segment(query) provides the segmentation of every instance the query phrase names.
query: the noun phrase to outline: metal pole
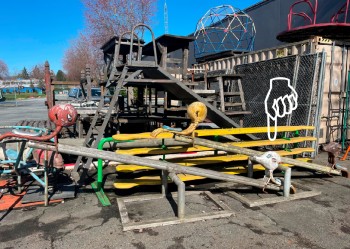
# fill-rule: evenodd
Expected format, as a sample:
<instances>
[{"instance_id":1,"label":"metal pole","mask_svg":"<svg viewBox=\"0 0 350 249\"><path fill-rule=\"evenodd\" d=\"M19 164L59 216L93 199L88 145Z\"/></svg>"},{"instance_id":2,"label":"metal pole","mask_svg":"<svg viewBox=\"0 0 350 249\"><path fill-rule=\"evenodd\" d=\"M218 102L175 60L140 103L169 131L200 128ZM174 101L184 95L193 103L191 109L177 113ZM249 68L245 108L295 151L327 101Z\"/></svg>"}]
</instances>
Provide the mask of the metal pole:
<instances>
[{"instance_id":1,"label":"metal pole","mask_svg":"<svg viewBox=\"0 0 350 249\"><path fill-rule=\"evenodd\" d=\"M179 219L183 219L185 215L185 186L184 182L180 180L180 179L174 172L170 172L169 175L173 181L178 187L178 217Z\"/></svg>"},{"instance_id":2,"label":"metal pole","mask_svg":"<svg viewBox=\"0 0 350 249\"><path fill-rule=\"evenodd\" d=\"M333 75L334 67L333 69L334 63L334 55L335 43L333 40L331 52L330 71L330 77L328 93L328 110L327 121L327 125L326 130L327 128L326 139L326 143L329 143L331 139L331 133L333 133L332 126L332 115L333 117L332 108L332 89L333 79Z\"/></svg>"},{"instance_id":3,"label":"metal pole","mask_svg":"<svg viewBox=\"0 0 350 249\"><path fill-rule=\"evenodd\" d=\"M253 178L253 164L251 160L249 158L248 160L247 171L247 175L249 178Z\"/></svg>"},{"instance_id":4,"label":"metal pole","mask_svg":"<svg viewBox=\"0 0 350 249\"><path fill-rule=\"evenodd\" d=\"M239 154L244 154L250 156L259 156L265 153L249 149L231 145L227 144L224 144L204 139L198 138L190 138L182 136L175 136L175 140L186 142L191 144L193 143L197 145L200 145L221 150L229 152L231 152ZM329 167L316 164L310 163L305 162L290 158L285 157L281 157L283 163L286 163L306 168L324 172L327 173L331 173L337 175L341 175L341 172L337 170L333 170Z\"/></svg>"},{"instance_id":5,"label":"metal pole","mask_svg":"<svg viewBox=\"0 0 350 249\"><path fill-rule=\"evenodd\" d=\"M48 150L45 151L44 166L44 182L45 184L44 189L45 201L44 199L45 203L45 206L48 206L48 176L47 172L48 168Z\"/></svg>"},{"instance_id":6,"label":"metal pole","mask_svg":"<svg viewBox=\"0 0 350 249\"><path fill-rule=\"evenodd\" d=\"M21 193L22 191L22 186L21 171L20 171L22 156L23 154L25 149L26 141L22 141L20 148L18 152L18 155L15 164L15 169L17 176L18 192Z\"/></svg>"},{"instance_id":7,"label":"metal pole","mask_svg":"<svg viewBox=\"0 0 350 249\"><path fill-rule=\"evenodd\" d=\"M251 179L246 177L234 175L230 175L223 173L211 170L204 169L196 167L187 167L181 166L177 164L163 161L157 161L145 158L134 156L118 154L114 152L102 151L96 149L84 147L78 147L66 145L58 144L58 152L66 154L76 155L86 157L96 158L100 158L105 160L116 161L127 164L134 164L138 165L147 166L158 169L162 170L166 170L172 172L180 173L205 177L217 180L230 181L259 188L265 188L265 183L259 180L255 179ZM51 145L37 143L33 142L29 142L28 146L34 148L56 151L56 147ZM279 186L272 185L268 185L266 189L276 190L280 190Z\"/></svg>"},{"instance_id":8,"label":"metal pole","mask_svg":"<svg viewBox=\"0 0 350 249\"><path fill-rule=\"evenodd\" d=\"M326 53L323 49L321 60L321 66L319 76L318 85L318 89L317 98L318 96L317 102L317 106L315 116L315 137L320 137L320 126L322 110L324 92L324 76L325 70L324 70L326 62ZM315 150L316 151L312 153L312 157L315 157L315 153L317 156L319 142L318 143L318 140L312 142L312 146Z\"/></svg>"},{"instance_id":9,"label":"metal pole","mask_svg":"<svg viewBox=\"0 0 350 249\"><path fill-rule=\"evenodd\" d=\"M162 189L162 194L164 197L168 195L168 178L169 172L165 170L162 170L161 173Z\"/></svg>"},{"instance_id":10,"label":"metal pole","mask_svg":"<svg viewBox=\"0 0 350 249\"><path fill-rule=\"evenodd\" d=\"M283 193L284 197L289 197L290 193L291 183L291 168L283 166L282 166L277 167L281 170L283 170L285 172L284 176L284 180Z\"/></svg>"}]
</instances>

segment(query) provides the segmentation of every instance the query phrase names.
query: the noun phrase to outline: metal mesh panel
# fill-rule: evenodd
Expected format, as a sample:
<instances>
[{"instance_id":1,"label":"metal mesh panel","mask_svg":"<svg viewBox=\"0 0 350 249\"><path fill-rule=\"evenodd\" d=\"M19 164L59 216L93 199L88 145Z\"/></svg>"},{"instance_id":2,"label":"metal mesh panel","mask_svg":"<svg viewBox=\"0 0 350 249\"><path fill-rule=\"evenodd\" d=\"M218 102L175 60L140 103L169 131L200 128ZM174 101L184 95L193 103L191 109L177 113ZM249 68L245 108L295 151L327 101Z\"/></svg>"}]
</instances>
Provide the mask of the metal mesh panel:
<instances>
[{"instance_id":1,"label":"metal mesh panel","mask_svg":"<svg viewBox=\"0 0 350 249\"><path fill-rule=\"evenodd\" d=\"M265 106L264 102L270 88L270 79L278 77L284 77L290 79L290 83L294 88L298 94L298 107L292 114L282 118L278 118L278 126L291 125L314 125L316 105L317 103L318 77L321 60L320 54L311 54L307 55L299 55L280 58L254 63L236 66L235 69L238 74L243 74L242 83L247 110L253 113L244 117L244 127L250 127L267 126L267 117L265 113ZM271 108L273 99L275 99L286 94L290 94L290 90L285 81L278 80L274 81L268 104ZM266 139L268 135L260 135L261 138ZM278 137L282 137L284 134L278 134ZM301 135L306 135L305 130ZM273 112L270 107L269 111Z\"/></svg>"}]
</instances>

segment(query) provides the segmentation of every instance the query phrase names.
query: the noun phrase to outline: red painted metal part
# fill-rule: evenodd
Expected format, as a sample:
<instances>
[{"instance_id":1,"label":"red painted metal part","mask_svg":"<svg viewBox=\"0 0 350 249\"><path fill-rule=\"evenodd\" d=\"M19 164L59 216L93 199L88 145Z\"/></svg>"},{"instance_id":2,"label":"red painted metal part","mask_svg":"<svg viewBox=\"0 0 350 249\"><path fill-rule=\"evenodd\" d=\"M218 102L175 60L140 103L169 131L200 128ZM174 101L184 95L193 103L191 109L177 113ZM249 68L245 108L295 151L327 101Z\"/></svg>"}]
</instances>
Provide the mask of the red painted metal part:
<instances>
[{"instance_id":1,"label":"red painted metal part","mask_svg":"<svg viewBox=\"0 0 350 249\"><path fill-rule=\"evenodd\" d=\"M54 131L49 135L39 137L27 136L28 135L15 134L11 132L4 133L3 135L0 135L0 141L4 140L3 139L12 137L15 138L21 138L30 140L35 141L47 141L55 137L56 137L55 142L56 140L57 142L57 136L60 131L61 131L62 127L70 126L74 124L76 122L77 116L77 112L76 110L72 105L68 104L62 104L52 107L49 111L49 117L51 121L55 123L56 127Z\"/></svg>"},{"instance_id":2,"label":"red painted metal part","mask_svg":"<svg viewBox=\"0 0 350 249\"><path fill-rule=\"evenodd\" d=\"M75 124L78 115L76 109L70 104L59 104L54 106L49 110L49 114L48 115L51 121L54 122L56 126L66 127Z\"/></svg>"},{"instance_id":3,"label":"red painted metal part","mask_svg":"<svg viewBox=\"0 0 350 249\"><path fill-rule=\"evenodd\" d=\"M327 39L336 40L346 40L350 39L350 23L320 23L322 24L310 25L294 28L293 30L289 30L279 33L276 38L281 41L286 42L296 42L309 39L315 36L320 36Z\"/></svg>"},{"instance_id":4,"label":"red painted metal part","mask_svg":"<svg viewBox=\"0 0 350 249\"><path fill-rule=\"evenodd\" d=\"M316 24L317 15L318 1L319 0L315 0L315 4L314 5L309 1L311 0L300 0L291 5L288 16L288 30L292 30L292 20L294 15L299 16L304 18L304 20L309 21L309 24L307 25L312 25ZM299 5L304 3L306 3L309 7L310 8L313 15L311 18L308 14L307 14L304 12L294 12L293 10L296 5Z\"/></svg>"},{"instance_id":5,"label":"red painted metal part","mask_svg":"<svg viewBox=\"0 0 350 249\"><path fill-rule=\"evenodd\" d=\"M314 0L314 4L312 4L311 0L299 0L291 5L288 16L288 26L287 30L277 35L277 39L284 42L294 42L309 39L314 36L319 36L333 40L341 40L350 39L350 23L347 23L348 12L350 5L350 0L345 0L345 4L333 15L329 23L317 23L318 0ZM293 18L294 16L302 17L306 21L306 25L292 28ZM305 4L311 11L311 15L310 15L303 11L299 12L294 12L295 6ZM340 20L343 15L343 21Z\"/></svg>"},{"instance_id":6,"label":"red painted metal part","mask_svg":"<svg viewBox=\"0 0 350 249\"><path fill-rule=\"evenodd\" d=\"M348 0L347 0L345 4L339 9L337 13L336 13L332 16L331 21L333 23L339 23L339 16L343 14L344 14L344 21L342 22L346 23L348 14L349 7L350 1Z\"/></svg>"}]
</instances>

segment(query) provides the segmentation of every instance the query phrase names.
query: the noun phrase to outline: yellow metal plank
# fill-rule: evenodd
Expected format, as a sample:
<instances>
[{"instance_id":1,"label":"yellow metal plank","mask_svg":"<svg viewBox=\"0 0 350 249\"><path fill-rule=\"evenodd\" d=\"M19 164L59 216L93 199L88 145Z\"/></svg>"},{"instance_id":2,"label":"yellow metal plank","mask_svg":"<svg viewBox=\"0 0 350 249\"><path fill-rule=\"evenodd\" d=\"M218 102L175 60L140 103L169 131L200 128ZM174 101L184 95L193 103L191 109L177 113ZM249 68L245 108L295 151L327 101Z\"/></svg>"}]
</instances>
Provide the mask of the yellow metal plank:
<instances>
[{"instance_id":1,"label":"yellow metal plank","mask_svg":"<svg viewBox=\"0 0 350 249\"><path fill-rule=\"evenodd\" d=\"M191 167L189 166L211 165L216 165L222 163L229 163L235 161L239 161L248 160L248 156L241 154L235 154L237 155L214 156L207 157L191 158L180 159L168 160L169 162L176 163L182 166L186 166ZM137 165L132 165L122 164L117 166L116 167L116 172L131 172L145 170L156 170L150 167ZM283 156L287 156L300 154L304 152L314 152L314 148L295 148L290 151L286 151L282 150L276 152Z\"/></svg>"},{"instance_id":2,"label":"yellow metal plank","mask_svg":"<svg viewBox=\"0 0 350 249\"><path fill-rule=\"evenodd\" d=\"M132 179L117 179L115 183L114 182L114 187L118 189L129 189L137 186L146 185L161 185L161 180L160 176L143 176L143 177ZM236 166L232 167L227 167L220 170L219 171L230 175L246 173L246 168L243 166ZM207 177L200 176L177 174L177 175L182 181L187 182L185 181L201 180L206 178ZM253 169L255 170L253 171L258 171L265 170L263 166L259 164L255 164ZM301 159L297 159L300 160L305 161L309 161L312 159L307 158L303 158ZM287 164L281 164L284 166L291 166L293 165ZM169 183L172 180L168 180Z\"/></svg>"},{"instance_id":3,"label":"yellow metal plank","mask_svg":"<svg viewBox=\"0 0 350 249\"><path fill-rule=\"evenodd\" d=\"M195 131L199 137L204 136L212 136L233 135L246 134L263 133L267 133L267 127L246 127L244 128L237 128L215 129L203 129ZM150 132L144 132L146 133L130 134L117 134L113 136L113 139L122 141L123 140L149 139L154 137L151 137ZM313 130L315 126L277 126L277 132L290 132L304 130ZM172 138L174 134L170 133L162 133L156 137L159 138ZM275 132L275 127L271 127L269 132Z\"/></svg>"},{"instance_id":4,"label":"yellow metal plank","mask_svg":"<svg viewBox=\"0 0 350 249\"><path fill-rule=\"evenodd\" d=\"M204 147L205 146L187 147L179 146L175 146L173 147L169 147L165 150L158 148L139 148L123 150L117 150L116 153L118 154L137 155L141 154L156 155L168 154L181 153L190 152L205 151L209 151L213 150L212 148Z\"/></svg>"},{"instance_id":5,"label":"yellow metal plank","mask_svg":"<svg viewBox=\"0 0 350 249\"><path fill-rule=\"evenodd\" d=\"M315 141L318 139L317 138L309 136L307 137L297 137L286 139L277 139L273 141L267 140L246 141L238 142L230 142L229 144L240 147L249 147L268 146L281 145L298 143L308 141Z\"/></svg>"},{"instance_id":6,"label":"yellow metal plank","mask_svg":"<svg viewBox=\"0 0 350 249\"><path fill-rule=\"evenodd\" d=\"M194 147L189 147L177 146L169 147L165 150L158 148L147 148L123 149L118 150L115 152L119 154L136 155L144 154L155 155L167 154L180 153L190 152L205 151L210 151L214 149L198 145ZM240 142L231 142L227 143L235 146L242 147L249 147L266 146L281 145L298 143L308 141L314 141L318 138L312 137L296 137L288 139L277 139L273 141L267 140L248 141Z\"/></svg>"},{"instance_id":7,"label":"yellow metal plank","mask_svg":"<svg viewBox=\"0 0 350 249\"><path fill-rule=\"evenodd\" d=\"M113 139L121 141L130 140L146 139L150 139L155 137L152 137L150 132L143 132L145 133L127 134L117 134L112 136L113 138ZM171 133L162 133L157 136L158 139L173 138L174 135Z\"/></svg>"},{"instance_id":8,"label":"yellow metal plank","mask_svg":"<svg viewBox=\"0 0 350 249\"><path fill-rule=\"evenodd\" d=\"M198 136L204 136L225 135L233 135L246 134L263 133L267 133L267 127L247 127L243 128L237 128L217 129L211 129L195 130L198 134ZM290 132L304 130L313 130L316 128L313 126L281 126L277 127L277 132ZM275 127L271 127L269 132L275 132Z\"/></svg>"}]
</instances>

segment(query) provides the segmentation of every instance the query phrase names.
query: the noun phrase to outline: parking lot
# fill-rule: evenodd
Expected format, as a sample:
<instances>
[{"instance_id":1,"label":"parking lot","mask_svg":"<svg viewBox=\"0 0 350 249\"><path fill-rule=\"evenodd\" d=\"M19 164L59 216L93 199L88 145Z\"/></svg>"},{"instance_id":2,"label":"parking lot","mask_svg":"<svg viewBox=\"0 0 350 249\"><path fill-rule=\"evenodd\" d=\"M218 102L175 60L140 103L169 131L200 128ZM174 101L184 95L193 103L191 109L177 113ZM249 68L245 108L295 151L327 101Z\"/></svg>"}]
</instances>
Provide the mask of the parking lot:
<instances>
[{"instance_id":1,"label":"parking lot","mask_svg":"<svg viewBox=\"0 0 350 249\"><path fill-rule=\"evenodd\" d=\"M146 248L305 248L333 248L350 249L350 219L349 212L350 200L349 196L350 184L350 179L294 169L292 175L292 181L321 192L319 196L252 208L247 207L215 187L215 182L203 182L199 185L187 185L187 191L210 189L220 200L233 210L234 215L225 218L144 229L123 232L116 201L119 196L150 194L158 193L159 188L136 188L131 192L115 191L110 187L106 191L112 203L111 207L102 207L92 189L79 190L76 198L57 204L52 204L48 207L41 206L9 211L0 213L0 248L135 248L139 249ZM19 103L17 107L13 107L0 105L0 125L9 125L24 119L45 119L46 109L41 99L27 101ZM135 206L130 209L130 218L137 220L146 217L154 219L169 216L174 216L174 212L163 202L150 203L147 209L141 206ZM209 203L200 202L194 198L186 198L186 212L206 213L212 207ZM325 165L327 161L327 154L321 153L315 161L320 164ZM250 194L262 199L264 195L259 189ZM110 173L109 178L112 182L116 175ZM339 164L349 164L348 160Z\"/></svg>"}]
</instances>

